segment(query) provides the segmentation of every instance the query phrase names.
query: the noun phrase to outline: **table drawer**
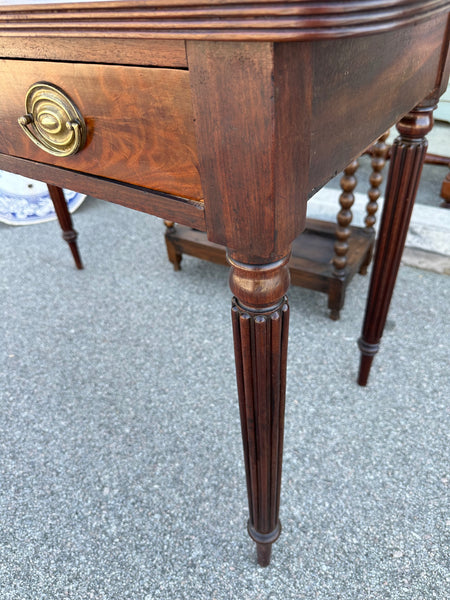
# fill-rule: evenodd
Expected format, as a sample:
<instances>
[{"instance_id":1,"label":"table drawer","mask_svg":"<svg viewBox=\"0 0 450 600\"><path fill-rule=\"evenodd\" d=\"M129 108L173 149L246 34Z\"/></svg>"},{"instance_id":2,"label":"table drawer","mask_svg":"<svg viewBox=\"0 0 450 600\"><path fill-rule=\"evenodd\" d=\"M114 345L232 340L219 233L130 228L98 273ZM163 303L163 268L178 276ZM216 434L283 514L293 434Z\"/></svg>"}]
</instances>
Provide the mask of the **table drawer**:
<instances>
[{"instance_id":1,"label":"table drawer","mask_svg":"<svg viewBox=\"0 0 450 600\"><path fill-rule=\"evenodd\" d=\"M0 152L160 191L197 200L202 198L188 71L184 70L96 64L61 63L41 61L0 60L0 78L4 92L0 97ZM26 113L25 100L28 89L38 81L44 81L60 87L76 106L84 119L87 128L86 143L80 151L71 156L53 156L33 143L21 129L17 119Z\"/></svg>"}]
</instances>

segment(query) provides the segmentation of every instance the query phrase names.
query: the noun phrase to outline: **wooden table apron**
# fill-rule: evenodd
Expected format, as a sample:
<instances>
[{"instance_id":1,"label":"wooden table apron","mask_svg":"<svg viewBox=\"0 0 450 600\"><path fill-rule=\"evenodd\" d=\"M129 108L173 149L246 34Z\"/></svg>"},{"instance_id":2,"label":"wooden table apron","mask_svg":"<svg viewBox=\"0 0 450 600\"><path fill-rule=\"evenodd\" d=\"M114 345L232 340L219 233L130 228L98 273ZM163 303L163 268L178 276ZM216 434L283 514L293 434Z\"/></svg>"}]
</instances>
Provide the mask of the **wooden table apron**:
<instances>
[{"instance_id":1,"label":"wooden table apron","mask_svg":"<svg viewBox=\"0 0 450 600\"><path fill-rule=\"evenodd\" d=\"M395 165L391 170L386 201L388 216L382 226L381 239L360 350L370 363L378 347L408 225L408 212L414 198L426 143L423 138L432 123L432 110L448 81L449 0L392 0L344 2L250 1L239 4L201 0L122 2L34 2L26 6L12 0L0 6L0 121L0 168L80 191L207 232L209 240L227 247L233 297L232 312L238 388L250 513L248 531L257 544L259 564L268 565L271 546L281 532L279 518L288 322L289 253L292 242L304 230L307 199L405 114L401 124ZM20 129L16 120L25 113L25 96L31 85L44 80L61 88L76 105L87 125L87 145L71 157L54 156L37 147Z\"/></svg>"}]
</instances>

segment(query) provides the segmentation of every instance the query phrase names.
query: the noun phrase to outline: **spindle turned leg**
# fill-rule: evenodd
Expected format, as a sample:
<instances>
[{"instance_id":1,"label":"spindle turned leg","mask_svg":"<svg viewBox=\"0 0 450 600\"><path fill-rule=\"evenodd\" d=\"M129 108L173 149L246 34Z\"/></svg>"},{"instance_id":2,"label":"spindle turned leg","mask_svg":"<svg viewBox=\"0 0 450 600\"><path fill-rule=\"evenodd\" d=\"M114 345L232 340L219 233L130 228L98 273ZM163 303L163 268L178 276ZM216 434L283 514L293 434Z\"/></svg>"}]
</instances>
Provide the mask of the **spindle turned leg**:
<instances>
[{"instance_id":1,"label":"spindle turned leg","mask_svg":"<svg viewBox=\"0 0 450 600\"><path fill-rule=\"evenodd\" d=\"M231 266L230 287L234 296L232 304L232 314L239 402L249 507L248 533L256 543L258 562L262 567L270 563L271 545L278 537L281 530L279 516L284 418L289 310L286 294L289 284L288 257L275 263L260 265L245 265L229 255L228 259Z\"/></svg>"},{"instance_id":2,"label":"spindle turned leg","mask_svg":"<svg viewBox=\"0 0 450 600\"><path fill-rule=\"evenodd\" d=\"M336 241L334 245L333 270L333 278L330 284L330 290L328 302L328 307L330 310L330 318L333 320L338 320L340 315L340 311L344 304L345 296L345 284L347 260L347 255L349 248L348 240L351 234L350 226L353 218L351 209L354 203L355 199L353 192L357 184L357 180L355 174L359 166L358 160L353 160L344 170L343 175L340 181L342 192L339 198L339 202L341 208L337 216Z\"/></svg>"},{"instance_id":3,"label":"spindle turned leg","mask_svg":"<svg viewBox=\"0 0 450 600\"><path fill-rule=\"evenodd\" d=\"M361 359L358 380L359 385L366 386L373 358L378 351L401 259L427 148L425 135L432 129L434 104L423 102L401 119L397 126L400 135L393 143L383 211L375 256L361 337L358 342L361 353Z\"/></svg>"},{"instance_id":4,"label":"spindle turned leg","mask_svg":"<svg viewBox=\"0 0 450 600\"><path fill-rule=\"evenodd\" d=\"M65 199L63 190L59 187L47 184L49 194L54 206L58 221L62 230L62 236L69 246L77 269L83 269L82 261L80 257L76 240L78 235L76 231L74 230L70 213Z\"/></svg>"},{"instance_id":5,"label":"spindle turned leg","mask_svg":"<svg viewBox=\"0 0 450 600\"><path fill-rule=\"evenodd\" d=\"M370 187L368 191L369 202L366 207L366 216L365 221L366 229L373 230L376 222L376 213L378 209L378 201L381 194L381 185L383 181L383 177L382 172L386 163L389 148L386 142L389 135L389 130L381 136L373 146L370 151L372 156L371 161L372 172L369 179ZM362 265L360 269L360 274L365 275L372 258L373 251L371 251Z\"/></svg>"}]
</instances>

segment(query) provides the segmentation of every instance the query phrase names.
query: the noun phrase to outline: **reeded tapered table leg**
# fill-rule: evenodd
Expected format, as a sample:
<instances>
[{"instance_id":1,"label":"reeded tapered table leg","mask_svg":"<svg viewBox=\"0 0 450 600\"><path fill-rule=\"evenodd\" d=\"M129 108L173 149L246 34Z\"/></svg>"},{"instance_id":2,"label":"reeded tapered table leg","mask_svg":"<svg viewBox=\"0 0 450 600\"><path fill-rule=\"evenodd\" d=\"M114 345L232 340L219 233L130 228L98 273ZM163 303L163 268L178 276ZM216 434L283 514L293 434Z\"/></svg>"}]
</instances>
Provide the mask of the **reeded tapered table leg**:
<instances>
[{"instance_id":1,"label":"reeded tapered table leg","mask_svg":"<svg viewBox=\"0 0 450 600\"><path fill-rule=\"evenodd\" d=\"M284 420L289 309L285 294L289 285L288 257L275 263L255 266L245 265L228 256L231 266L230 287L234 295L232 306L232 316L235 350L237 379L249 506L248 532L257 545L258 562L262 567L269 564L272 544L279 536L281 529L279 517Z\"/></svg>"},{"instance_id":2,"label":"reeded tapered table leg","mask_svg":"<svg viewBox=\"0 0 450 600\"><path fill-rule=\"evenodd\" d=\"M425 136L432 128L434 103L430 105L424 102L401 119L397 126L400 135L393 143L384 206L370 284L362 335L358 342L361 353L361 359L358 380L359 385L366 386L373 359L379 348L379 344L382 336L408 230L410 220L424 162L427 148Z\"/></svg>"},{"instance_id":3,"label":"reeded tapered table leg","mask_svg":"<svg viewBox=\"0 0 450 600\"><path fill-rule=\"evenodd\" d=\"M49 194L54 206L58 221L62 230L62 236L69 246L76 265L77 269L83 269L83 265L80 257L76 240L77 240L77 233L73 228L71 216L68 209L63 190L59 187L47 184Z\"/></svg>"}]
</instances>

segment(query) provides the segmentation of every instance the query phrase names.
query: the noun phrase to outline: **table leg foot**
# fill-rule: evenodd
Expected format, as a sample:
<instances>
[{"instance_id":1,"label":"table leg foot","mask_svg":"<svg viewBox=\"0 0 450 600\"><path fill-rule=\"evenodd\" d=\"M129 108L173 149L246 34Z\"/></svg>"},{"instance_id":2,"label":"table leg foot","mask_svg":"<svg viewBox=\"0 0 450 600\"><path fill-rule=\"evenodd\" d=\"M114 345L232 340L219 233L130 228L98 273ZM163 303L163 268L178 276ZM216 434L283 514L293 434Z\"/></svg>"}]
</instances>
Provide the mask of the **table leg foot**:
<instances>
[{"instance_id":1,"label":"table leg foot","mask_svg":"<svg viewBox=\"0 0 450 600\"><path fill-rule=\"evenodd\" d=\"M365 276L367 275L369 265L371 264L373 256L375 243L374 239L359 270L359 274Z\"/></svg>"},{"instance_id":2,"label":"table leg foot","mask_svg":"<svg viewBox=\"0 0 450 600\"><path fill-rule=\"evenodd\" d=\"M358 341L358 345L361 352L359 373L358 378L358 384L361 386L366 386L367 384L370 371L373 360L375 355L378 351L379 347L379 344L370 344L366 342L361 338Z\"/></svg>"},{"instance_id":3,"label":"table leg foot","mask_svg":"<svg viewBox=\"0 0 450 600\"><path fill-rule=\"evenodd\" d=\"M248 527L248 531L251 538L256 542L257 556L258 564L262 567L267 567L270 563L272 547L273 542L277 540L281 532L281 525L279 520L274 530L268 533L262 533L258 532L249 520Z\"/></svg>"},{"instance_id":4,"label":"table leg foot","mask_svg":"<svg viewBox=\"0 0 450 600\"><path fill-rule=\"evenodd\" d=\"M369 263L362 265L359 271L359 274L364 276L367 275L368 265Z\"/></svg>"},{"instance_id":5,"label":"table leg foot","mask_svg":"<svg viewBox=\"0 0 450 600\"><path fill-rule=\"evenodd\" d=\"M256 543L257 551L257 559L258 563L261 567L265 567L270 564L272 544L264 544Z\"/></svg>"},{"instance_id":6,"label":"table leg foot","mask_svg":"<svg viewBox=\"0 0 450 600\"><path fill-rule=\"evenodd\" d=\"M235 295L232 307L232 315L240 412L250 518L248 525L249 536L256 542L259 565L265 566L269 565L271 544L279 537L281 529L279 517L283 439L289 309L285 294L289 284L289 271L286 259L274 264L256 266L240 264L229 258L231 265L230 287Z\"/></svg>"},{"instance_id":7,"label":"table leg foot","mask_svg":"<svg viewBox=\"0 0 450 600\"><path fill-rule=\"evenodd\" d=\"M330 281L330 286L328 294L328 300L329 318L334 321L340 320L340 310L343 308L345 300L346 285L344 279L334 274L333 278Z\"/></svg>"},{"instance_id":8,"label":"table leg foot","mask_svg":"<svg viewBox=\"0 0 450 600\"><path fill-rule=\"evenodd\" d=\"M83 265L81 259L78 248L77 241L78 233L74 230L70 230L68 231L63 231L62 236L64 241L66 241L70 249L73 258L75 263L76 268L80 270L83 269Z\"/></svg>"},{"instance_id":9,"label":"table leg foot","mask_svg":"<svg viewBox=\"0 0 450 600\"><path fill-rule=\"evenodd\" d=\"M63 190L56 186L47 184L49 194L54 206L56 215L62 231L62 237L68 244L70 249L77 269L83 269L83 266L76 241L78 235L73 226L71 216L68 209Z\"/></svg>"},{"instance_id":10,"label":"table leg foot","mask_svg":"<svg viewBox=\"0 0 450 600\"><path fill-rule=\"evenodd\" d=\"M181 269L182 254L170 238L171 234L175 233L176 229L175 227L175 223L171 221L163 221L166 227L166 231L165 238L167 251L169 260L172 264L175 271L180 271Z\"/></svg>"},{"instance_id":11,"label":"table leg foot","mask_svg":"<svg viewBox=\"0 0 450 600\"><path fill-rule=\"evenodd\" d=\"M442 184L441 191L441 196L444 200L440 205L440 207L445 208L450 208L450 170L449 172L444 180ZM449 163L449 170L450 168L450 161Z\"/></svg>"}]
</instances>

